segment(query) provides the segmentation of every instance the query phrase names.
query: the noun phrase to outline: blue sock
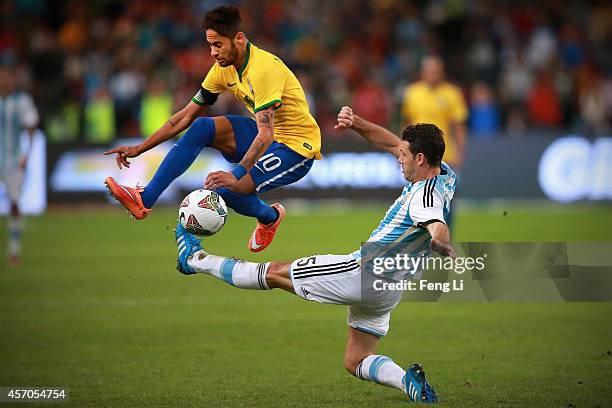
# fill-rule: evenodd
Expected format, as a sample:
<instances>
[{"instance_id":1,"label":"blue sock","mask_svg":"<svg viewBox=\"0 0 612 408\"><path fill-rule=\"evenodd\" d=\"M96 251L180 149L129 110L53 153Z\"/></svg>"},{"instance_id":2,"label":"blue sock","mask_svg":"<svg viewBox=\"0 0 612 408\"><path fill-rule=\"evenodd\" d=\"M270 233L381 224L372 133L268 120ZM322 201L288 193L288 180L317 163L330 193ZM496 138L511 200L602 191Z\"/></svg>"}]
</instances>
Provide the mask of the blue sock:
<instances>
[{"instance_id":1,"label":"blue sock","mask_svg":"<svg viewBox=\"0 0 612 408\"><path fill-rule=\"evenodd\" d=\"M170 150L160 165L152 179L141 194L144 206L150 210L164 190L178 177L185 172L194 161L202 149L207 146L211 146L215 135L215 125L212 118L197 118L188 130Z\"/></svg>"},{"instance_id":2,"label":"blue sock","mask_svg":"<svg viewBox=\"0 0 612 408\"><path fill-rule=\"evenodd\" d=\"M260 223L267 224L273 223L277 219L279 214L275 209L268 205L263 201L254 193L248 194L242 194L234 192L226 188L221 188L214 190L221 195L227 205L238 213L246 216L255 217Z\"/></svg>"}]
</instances>

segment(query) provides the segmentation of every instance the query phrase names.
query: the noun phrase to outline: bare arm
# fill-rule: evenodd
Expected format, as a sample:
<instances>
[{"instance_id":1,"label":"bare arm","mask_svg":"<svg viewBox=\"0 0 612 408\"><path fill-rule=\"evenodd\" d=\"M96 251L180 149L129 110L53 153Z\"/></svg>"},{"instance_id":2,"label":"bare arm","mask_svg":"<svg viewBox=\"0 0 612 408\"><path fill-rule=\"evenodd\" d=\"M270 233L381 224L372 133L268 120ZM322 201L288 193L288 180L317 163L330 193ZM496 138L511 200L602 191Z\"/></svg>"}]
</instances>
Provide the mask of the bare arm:
<instances>
[{"instance_id":1,"label":"bare arm","mask_svg":"<svg viewBox=\"0 0 612 408\"><path fill-rule=\"evenodd\" d=\"M444 223L440 221L436 221L429 223L426 227L432 237L430 245L432 250L438 253L443 256L449 256L453 258L457 257L454 249L451 244L450 233L448 226Z\"/></svg>"},{"instance_id":2,"label":"bare arm","mask_svg":"<svg viewBox=\"0 0 612 408\"><path fill-rule=\"evenodd\" d=\"M203 115L206 111L206 106L202 106L190 101L185 107L173 115L154 133L138 145L132 146L121 146L108 151L104 153L105 155L116 154L117 165L122 169L122 166L129 167L130 164L127 158L136 157L145 152L174 137L191 125L196 118Z\"/></svg>"},{"instance_id":3,"label":"bare arm","mask_svg":"<svg viewBox=\"0 0 612 408\"><path fill-rule=\"evenodd\" d=\"M255 113L256 125L257 123L258 133L240 163L240 164L248 172L262 156L263 154L273 142L275 111L273 107Z\"/></svg>"},{"instance_id":4,"label":"bare arm","mask_svg":"<svg viewBox=\"0 0 612 408\"><path fill-rule=\"evenodd\" d=\"M335 127L336 130L341 130L349 128L353 129L375 146L384 151L391 153L396 157L400 157L400 151L401 141L398 137L388 130L380 126L366 120L354 114L350 107L346 106L341 109L338 115L338 123Z\"/></svg>"},{"instance_id":5,"label":"bare arm","mask_svg":"<svg viewBox=\"0 0 612 408\"><path fill-rule=\"evenodd\" d=\"M147 151L168 140L174 137L189 127L195 119L205 114L207 106L202 106L190 101L185 107L170 117L162 126L162 127L150 136L139 145L140 154Z\"/></svg>"}]
</instances>

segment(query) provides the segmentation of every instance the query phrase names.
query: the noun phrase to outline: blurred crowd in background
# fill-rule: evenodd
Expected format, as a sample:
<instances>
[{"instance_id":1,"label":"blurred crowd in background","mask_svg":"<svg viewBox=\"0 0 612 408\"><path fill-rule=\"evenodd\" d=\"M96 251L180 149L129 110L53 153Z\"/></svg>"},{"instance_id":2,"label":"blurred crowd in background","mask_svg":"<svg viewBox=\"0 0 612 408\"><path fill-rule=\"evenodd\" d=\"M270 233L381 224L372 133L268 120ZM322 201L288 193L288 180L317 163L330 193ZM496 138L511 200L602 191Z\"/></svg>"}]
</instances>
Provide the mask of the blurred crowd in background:
<instances>
[{"instance_id":1,"label":"blurred crowd in background","mask_svg":"<svg viewBox=\"0 0 612 408\"><path fill-rule=\"evenodd\" d=\"M256 45L280 56L297 75L305 89L311 109L327 137L342 137L332 130L339 107L349 104L362 116L397 131L402 124L401 104L406 86L419 78L420 62L425 55L439 54L445 63L447 79L460 87L469 108L468 137L529 137L533 134L561 135L573 131L588 136L609 134L612 115L612 4L602 1L532 1L494 2L471 0L410 1L376 0L327 0L191 1L184 0L82 1L9 0L0 2L0 63L15 65L21 85L32 94L41 112L41 126L52 142L77 141L91 143L107 143L117 137L147 136L192 98L213 61L201 30L201 18L206 10L228 3L239 7L247 28L247 37ZM212 114L241 113L243 109L227 94L212 108Z\"/></svg>"}]
</instances>

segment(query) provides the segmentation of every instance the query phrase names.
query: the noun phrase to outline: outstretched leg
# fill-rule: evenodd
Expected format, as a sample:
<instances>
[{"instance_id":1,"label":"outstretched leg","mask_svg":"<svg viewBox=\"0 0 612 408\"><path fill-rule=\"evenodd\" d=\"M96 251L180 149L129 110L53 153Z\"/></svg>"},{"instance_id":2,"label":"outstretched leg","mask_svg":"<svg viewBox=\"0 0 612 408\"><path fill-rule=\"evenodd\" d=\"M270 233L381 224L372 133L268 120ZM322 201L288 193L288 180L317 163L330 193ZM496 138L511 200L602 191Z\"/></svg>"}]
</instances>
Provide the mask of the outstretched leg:
<instances>
[{"instance_id":1,"label":"outstretched leg","mask_svg":"<svg viewBox=\"0 0 612 408\"><path fill-rule=\"evenodd\" d=\"M390 314L373 313L367 309L351 306L349 318L350 327L344 359L345 368L351 374L361 379L396 388L408 394L411 400L423 402L437 402L437 394L425 379L425 375L420 365L414 364L405 371L388 357L374 354L380 337L386 334ZM280 288L296 295L290 272L292 262L277 262L255 263L209 254L204 251L198 238L189 233L178 223L175 232L178 249L178 270L185 275L204 273L215 277L233 286L245 289L265 289ZM304 293L303 298L313 300L317 299L326 303L347 304L341 303L340 297L333 299L333 288L324 289L325 279L317 283L317 277L344 275L346 279L361 275L352 273L355 268L349 263L343 262L330 264L336 269L330 273L329 268L320 268L326 264L317 264L317 259L339 261L338 256L329 255L304 258L295 262L294 278L308 281L304 284L296 284ZM347 280L334 289L338 290L344 286L355 286ZM327 303L319 297L322 293L329 298ZM319 293L309 293L305 286ZM380 335L372 334L378 331Z\"/></svg>"},{"instance_id":2,"label":"outstretched leg","mask_svg":"<svg viewBox=\"0 0 612 408\"><path fill-rule=\"evenodd\" d=\"M280 288L294 294L292 282L289 275L290 262L271 262L257 263L209 254L204 251L199 240L193 235L189 233L178 223L175 232L175 236L178 247L178 271L187 275L199 273L208 274L236 287L245 289L266 290L276 288Z\"/></svg>"}]
</instances>

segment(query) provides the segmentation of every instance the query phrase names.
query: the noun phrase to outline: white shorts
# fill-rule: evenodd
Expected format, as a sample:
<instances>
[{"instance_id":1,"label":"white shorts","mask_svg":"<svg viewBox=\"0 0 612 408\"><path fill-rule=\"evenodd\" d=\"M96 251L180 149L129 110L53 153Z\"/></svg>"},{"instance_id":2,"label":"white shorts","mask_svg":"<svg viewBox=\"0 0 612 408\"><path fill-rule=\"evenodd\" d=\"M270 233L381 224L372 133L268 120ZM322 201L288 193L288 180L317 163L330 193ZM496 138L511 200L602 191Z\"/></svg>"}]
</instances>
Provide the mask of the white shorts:
<instances>
[{"instance_id":1,"label":"white shorts","mask_svg":"<svg viewBox=\"0 0 612 408\"><path fill-rule=\"evenodd\" d=\"M11 202L18 202L19 198L20 198L24 179L24 171L19 167L13 167L6 169L0 167L0 183L4 184L6 191L8 197Z\"/></svg>"},{"instance_id":2,"label":"white shorts","mask_svg":"<svg viewBox=\"0 0 612 408\"><path fill-rule=\"evenodd\" d=\"M356 329L373 334L380 337L388 333L391 310L401 301L402 291L375 291L370 287L362 287L362 277L360 261L351 254L347 255L327 255L319 255L298 259L291 264L290 273L295 293L304 299L322 303L348 305L349 307L348 325Z\"/></svg>"}]
</instances>

